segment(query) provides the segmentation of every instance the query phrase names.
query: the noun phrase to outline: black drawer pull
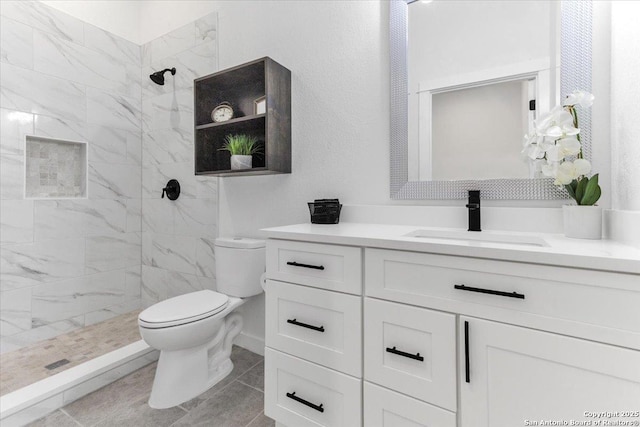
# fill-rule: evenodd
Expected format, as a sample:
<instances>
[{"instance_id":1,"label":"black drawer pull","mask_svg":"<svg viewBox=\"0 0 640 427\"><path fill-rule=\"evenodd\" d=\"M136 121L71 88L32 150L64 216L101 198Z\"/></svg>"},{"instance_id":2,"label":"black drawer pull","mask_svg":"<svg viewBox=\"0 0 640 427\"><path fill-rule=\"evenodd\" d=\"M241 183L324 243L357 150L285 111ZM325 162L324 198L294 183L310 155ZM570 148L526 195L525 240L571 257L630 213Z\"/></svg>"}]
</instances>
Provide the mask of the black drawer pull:
<instances>
[{"instance_id":1,"label":"black drawer pull","mask_svg":"<svg viewBox=\"0 0 640 427\"><path fill-rule=\"evenodd\" d=\"M399 350L397 350L395 346L392 348L386 348L386 352L392 353L398 355L423 362L424 361L424 357L420 356L420 353L414 354L409 353Z\"/></svg>"},{"instance_id":2,"label":"black drawer pull","mask_svg":"<svg viewBox=\"0 0 640 427\"><path fill-rule=\"evenodd\" d=\"M296 267L302 267L307 268L320 270L324 270L326 268L322 265L319 266L315 265L306 264L295 262L287 262L287 266L288 265Z\"/></svg>"},{"instance_id":3,"label":"black drawer pull","mask_svg":"<svg viewBox=\"0 0 640 427\"><path fill-rule=\"evenodd\" d=\"M513 298L521 299L525 299L525 295L515 292L510 292L498 291L487 289L471 287L464 285L454 285L455 290L456 289L473 292L483 293L487 294L503 296Z\"/></svg>"},{"instance_id":4,"label":"black drawer pull","mask_svg":"<svg viewBox=\"0 0 640 427\"><path fill-rule=\"evenodd\" d=\"M307 406L320 412L324 412L323 404L317 405L314 404L304 399L297 396L296 397L296 392L292 392L294 393L286 393L287 397L292 399Z\"/></svg>"},{"instance_id":5,"label":"black drawer pull","mask_svg":"<svg viewBox=\"0 0 640 427\"><path fill-rule=\"evenodd\" d=\"M464 333L465 355L465 382L470 384L470 360L469 337L469 322L465 320L464 325Z\"/></svg>"},{"instance_id":6,"label":"black drawer pull","mask_svg":"<svg viewBox=\"0 0 640 427\"><path fill-rule=\"evenodd\" d=\"M298 322L295 318L293 319L289 319L288 318L287 323L306 328L321 332L325 331L324 327L322 326L319 327L300 322Z\"/></svg>"}]
</instances>

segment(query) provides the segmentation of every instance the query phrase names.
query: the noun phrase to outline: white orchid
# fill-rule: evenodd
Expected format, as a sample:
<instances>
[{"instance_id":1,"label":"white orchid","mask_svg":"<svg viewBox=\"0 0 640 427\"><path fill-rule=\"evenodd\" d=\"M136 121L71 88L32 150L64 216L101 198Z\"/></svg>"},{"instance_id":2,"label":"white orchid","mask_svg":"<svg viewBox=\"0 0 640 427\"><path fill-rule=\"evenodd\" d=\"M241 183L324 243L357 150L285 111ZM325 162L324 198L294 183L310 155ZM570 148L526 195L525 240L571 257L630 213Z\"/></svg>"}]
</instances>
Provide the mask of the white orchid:
<instances>
[{"instance_id":1,"label":"white orchid","mask_svg":"<svg viewBox=\"0 0 640 427\"><path fill-rule=\"evenodd\" d=\"M541 116L540 119L535 122L536 134L546 137L554 139L567 136L577 135L580 131L574 125L574 119L572 115L562 107L557 106L549 112Z\"/></svg>"},{"instance_id":2,"label":"white orchid","mask_svg":"<svg viewBox=\"0 0 640 427\"><path fill-rule=\"evenodd\" d=\"M579 105L583 108L587 108L592 106L595 98L592 94L581 90L577 90L567 96L563 102L563 106L572 106Z\"/></svg>"},{"instance_id":3,"label":"white orchid","mask_svg":"<svg viewBox=\"0 0 640 427\"><path fill-rule=\"evenodd\" d=\"M584 159L576 159L574 162L566 161L559 164L555 176L555 185L568 185L582 176L587 175L591 170L591 165L589 161Z\"/></svg>"},{"instance_id":4,"label":"white orchid","mask_svg":"<svg viewBox=\"0 0 640 427\"><path fill-rule=\"evenodd\" d=\"M591 171L591 163L583 157L576 105L587 108L593 104L594 96L587 92L578 90L567 96L562 106L557 106L534 122L534 132L530 135L526 135L522 152L523 157L535 162L535 166L543 175L554 178L554 184L565 187L571 196L580 205L594 205L600 197L601 190L598 184L598 173L591 178L586 177Z\"/></svg>"},{"instance_id":5,"label":"white orchid","mask_svg":"<svg viewBox=\"0 0 640 427\"><path fill-rule=\"evenodd\" d=\"M562 138L557 141L557 147L559 147L560 153L563 158L574 156L578 155L580 152L582 147L580 141L574 136L570 136L568 137Z\"/></svg>"}]
</instances>

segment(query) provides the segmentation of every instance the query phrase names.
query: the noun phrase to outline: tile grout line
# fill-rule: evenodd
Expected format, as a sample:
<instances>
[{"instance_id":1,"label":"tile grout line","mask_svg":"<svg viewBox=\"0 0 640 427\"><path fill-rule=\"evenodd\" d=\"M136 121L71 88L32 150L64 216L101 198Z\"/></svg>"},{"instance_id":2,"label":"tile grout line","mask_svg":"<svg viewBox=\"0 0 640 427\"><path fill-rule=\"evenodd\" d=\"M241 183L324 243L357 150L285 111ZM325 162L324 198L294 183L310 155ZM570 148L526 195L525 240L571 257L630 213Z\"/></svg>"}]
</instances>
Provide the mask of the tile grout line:
<instances>
[{"instance_id":1,"label":"tile grout line","mask_svg":"<svg viewBox=\"0 0 640 427\"><path fill-rule=\"evenodd\" d=\"M247 384L246 383L241 381L240 379L236 379L235 382L237 382L248 387L260 392L260 393L264 394L264 391L259 389L254 386Z\"/></svg>"},{"instance_id":2,"label":"tile grout line","mask_svg":"<svg viewBox=\"0 0 640 427\"><path fill-rule=\"evenodd\" d=\"M245 427L249 427L253 422L254 421L260 417L264 412L264 410L262 411L248 423Z\"/></svg>"},{"instance_id":3,"label":"tile grout line","mask_svg":"<svg viewBox=\"0 0 640 427\"><path fill-rule=\"evenodd\" d=\"M68 417L79 426L84 427L83 425L67 412L63 408L59 408L60 412L64 414Z\"/></svg>"},{"instance_id":4,"label":"tile grout line","mask_svg":"<svg viewBox=\"0 0 640 427\"><path fill-rule=\"evenodd\" d=\"M262 360L259 361L250 367L246 370L239 374L236 378L236 379L239 378L244 375L251 370L264 361Z\"/></svg>"}]
</instances>

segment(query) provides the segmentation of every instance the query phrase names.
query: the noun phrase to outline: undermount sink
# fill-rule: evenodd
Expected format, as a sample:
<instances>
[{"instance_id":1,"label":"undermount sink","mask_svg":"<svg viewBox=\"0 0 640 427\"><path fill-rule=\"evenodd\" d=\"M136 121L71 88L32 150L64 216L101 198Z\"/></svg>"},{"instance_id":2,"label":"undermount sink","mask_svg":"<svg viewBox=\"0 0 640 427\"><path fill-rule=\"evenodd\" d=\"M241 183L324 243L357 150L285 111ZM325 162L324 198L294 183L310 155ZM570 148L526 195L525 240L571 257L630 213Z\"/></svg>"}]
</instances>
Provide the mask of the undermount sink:
<instances>
[{"instance_id":1,"label":"undermount sink","mask_svg":"<svg viewBox=\"0 0 640 427\"><path fill-rule=\"evenodd\" d=\"M425 229L414 231L403 236L410 237L430 239L453 240L460 242L496 243L503 244L525 246L547 247L549 245L542 237L531 235L494 232L473 232L458 230L434 230Z\"/></svg>"}]
</instances>

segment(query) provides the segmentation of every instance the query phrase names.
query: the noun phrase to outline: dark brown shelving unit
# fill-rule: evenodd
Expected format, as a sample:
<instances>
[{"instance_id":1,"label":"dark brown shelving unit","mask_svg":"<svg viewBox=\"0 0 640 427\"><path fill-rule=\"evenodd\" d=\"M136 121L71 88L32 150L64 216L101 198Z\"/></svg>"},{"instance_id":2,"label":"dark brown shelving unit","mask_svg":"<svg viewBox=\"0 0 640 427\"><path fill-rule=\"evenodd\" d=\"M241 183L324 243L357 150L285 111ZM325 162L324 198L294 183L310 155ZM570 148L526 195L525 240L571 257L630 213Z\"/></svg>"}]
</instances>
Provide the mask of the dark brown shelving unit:
<instances>
[{"instance_id":1,"label":"dark brown shelving unit","mask_svg":"<svg viewBox=\"0 0 640 427\"><path fill-rule=\"evenodd\" d=\"M291 173L291 71L266 56L260 59L199 78L194 80L195 134L195 175L238 176L287 173ZM224 138L230 134L246 134L257 137L263 149L263 155L253 155L253 169L243 170L230 170L230 152L220 150L224 143ZM212 122L211 111L223 101L230 102L234 110L234 118L225 122L216 123ZM266 96L266 114L254 115L254 101L262 96Z\"/></svg>"}]
</instances>

